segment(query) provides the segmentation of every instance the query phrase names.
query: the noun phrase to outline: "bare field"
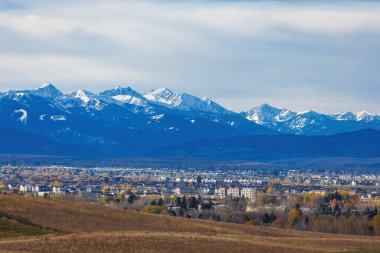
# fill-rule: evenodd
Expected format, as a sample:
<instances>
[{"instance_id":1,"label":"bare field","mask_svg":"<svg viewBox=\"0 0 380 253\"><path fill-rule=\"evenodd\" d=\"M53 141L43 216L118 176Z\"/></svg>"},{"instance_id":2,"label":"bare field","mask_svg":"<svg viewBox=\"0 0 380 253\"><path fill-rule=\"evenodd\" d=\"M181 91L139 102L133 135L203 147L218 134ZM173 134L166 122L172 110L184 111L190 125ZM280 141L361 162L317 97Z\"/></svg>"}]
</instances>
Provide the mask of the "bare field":
<instances>
[{"instance_id":1,"label":"bare field","mask_svg":"<svg viewBox=\"0 0 380 253\"><path fill-rule=\"evenodd\" d=\"M334 252L339 252L363 249L380 249L380 237L369 237L337 235L278 229L200 220L191 220L182 218L159 215L153 215L84 204L25 197L0 195L0 210L23 217L36 224L46 227L50 227L67 232L69 234L51 234L34 237L12 238L0 238L0 252L144 252L232 252Z\"/></svg>"}]
</instances>

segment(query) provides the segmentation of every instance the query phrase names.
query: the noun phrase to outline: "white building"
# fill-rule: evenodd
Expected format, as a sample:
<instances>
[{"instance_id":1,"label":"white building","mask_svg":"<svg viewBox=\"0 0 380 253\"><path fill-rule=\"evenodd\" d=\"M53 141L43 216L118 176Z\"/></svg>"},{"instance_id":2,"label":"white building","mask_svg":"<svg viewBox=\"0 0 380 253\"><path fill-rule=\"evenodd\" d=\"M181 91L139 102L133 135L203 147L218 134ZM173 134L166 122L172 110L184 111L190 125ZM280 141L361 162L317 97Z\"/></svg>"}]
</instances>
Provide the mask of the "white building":
<instances>
[{"instance_id":1,"label":"white building","mask_svg":"<svg viewBox=\"0 0 380 253\"><path fill-rule=\"evenodd\" d=\"M30 185L20 185L20 189L19 191L23 193L32 192L32 186Z\"/></svg>"},{"instance_id":2,"label":"white building","mask_svg":"<svg viewBox=\"0 0 380 253\"><path fill-rule=\"evenodd\" d=\"M241 196L240 189L241 188L228 188L227 191L227 195L230 196L235 197L239 197Z\"/></svg>"},{"instance_id":3,"label":"white building","mask_svg":"<svg viewBox=\"0 0 380 253\"><path fill-rule=\"evenodd\" d=\"M37 195L43 197L47 196L51 194L51 192L50 188L43 186L39 186L38 188Z\"/></svg>"},{"instance_id":4,"label":"white building","mask_svg":"<svg viewBox=\"0 0 380 253\"><path fill-rule=\"evenodd\" d=\"M178 187L173 189L172 188L172 192L171 190L172 194L176 195L180 195L181 193L180 187L179 189Z\"/></svg>"},{"instance_id":5,"label":"white building","mask_svg":"<svg viewBox=\"0 0 380 253\"><path fill-rule=\"evenodd\" d=\"M242 188L240 192L241 196L243 196L250 199L253 199L255 195L256 191L256 189L252 188Z\"/></svg>"},{"instance_id":6,"label":"white building","mask_svg":"<svg viewBox=\"0 0 380 253\"><path fill-rule=\"evenodd\" d=\"M37 184L36 186L32 186L32 192L35 193L39 192L39 187Z\"/></svg>"},{"instance_id":7,"label":"white building","mask_svg":"<svg viewBox=\"0 0 380 253\"><path fill-rule=\"evenodd\" d=\"M216 195L220 197L219 198L223 199L224 198L226 197L227 193L227 189L223 187L216 190Z\"/></svg>"},{"instance_id":8,"label":"white building","mask_svg":"<svg viewBox=\"0 0 380 253\"><path fill-rule=\"evenodd\" d=\"M56 194L61 194L61 188L56 186L55 185L52 189L53 193Z\"/></svg>"}]
</instances>

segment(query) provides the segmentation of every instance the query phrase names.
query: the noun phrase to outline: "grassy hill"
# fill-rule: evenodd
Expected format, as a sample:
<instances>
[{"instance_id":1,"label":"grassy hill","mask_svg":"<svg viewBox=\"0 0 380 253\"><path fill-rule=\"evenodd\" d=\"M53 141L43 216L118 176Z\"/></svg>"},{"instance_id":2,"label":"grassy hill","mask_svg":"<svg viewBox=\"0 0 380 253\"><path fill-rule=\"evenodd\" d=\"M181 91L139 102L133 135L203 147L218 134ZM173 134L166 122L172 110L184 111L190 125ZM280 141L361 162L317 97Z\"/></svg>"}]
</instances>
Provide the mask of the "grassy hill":
<instances>
[{"instance_id":1,"label":"grassy hill","mask_svg":"<svg viewBox=\"0 0 380 253\"><path fill-rule=\"evenodd\" d=\"M0 195L0 211L20 217L29 224L19 224L15 221L16 226L29 226L29 233L20 233L16 239L15 234L11 236L0 229L0 252L142 252L216 252L220 253L247 252L279 252L283 253L292 252L340 252L367 249L380 249L380 237L372 237L350 236L315 233L242 225L200 220L196 220L160 215L153 215L85 204L25 197Z\"/></svg>"}]
</instances>

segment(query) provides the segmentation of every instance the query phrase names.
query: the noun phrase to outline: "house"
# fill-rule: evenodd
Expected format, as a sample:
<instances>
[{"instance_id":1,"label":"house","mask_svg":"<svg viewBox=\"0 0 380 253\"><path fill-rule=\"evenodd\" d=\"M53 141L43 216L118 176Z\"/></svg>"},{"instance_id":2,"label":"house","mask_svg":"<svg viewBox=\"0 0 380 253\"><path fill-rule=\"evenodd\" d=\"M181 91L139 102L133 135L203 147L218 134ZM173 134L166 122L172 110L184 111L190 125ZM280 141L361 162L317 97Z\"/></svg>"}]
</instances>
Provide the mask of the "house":
<instances>
[{"instance_id":1,"label":"house","mask_svg":"<svg viewBox=\"0 0 380 253\"><path fill-rule=\"evenodd\" d=\"M53 193L56 194L61 194L62 192L60 187L54 186L52 189Z\"/></svg>"},{"instance_id":2,"label":"house","mask_svg":"<svg viewBox=\"0 0 380 253\"><path fill-rule=\"evenodd\" d=\"M19 192L21 193L25 193L32 192L32 186L30 185L20 185Z\"/></svg>"},{"instance_id":3,"label":"house","mask_svg":"<svg viewBox=\"0 0 380 253\"><path fill-rule=\"evenodd\" d=\"M43 197L45 197L51 194L51 189L49 187L43 186L39 186L38 189L37 195Z\"/></svg>"},{"instance_id":4,"label":"house","mask_svg":"<svg viewBox=\"0 0 380 253\"><path fill-rule=\"evenodd\" d=\"M32 187L32 192L34 193L38 193L39 189L39 186L37 185L33 186Z\"/></svg>"},{"instance_id":5,"label":"house","mask_svg":"<svg viewBox=\"0 0 380 253\"><path fill-rule=\"evenodd\" d=\"M181 192L180 188L176 187L178 188L175 188L171 190L172 194L176 195L180 195L181 193Z\"/></svg>"}]
</instances>

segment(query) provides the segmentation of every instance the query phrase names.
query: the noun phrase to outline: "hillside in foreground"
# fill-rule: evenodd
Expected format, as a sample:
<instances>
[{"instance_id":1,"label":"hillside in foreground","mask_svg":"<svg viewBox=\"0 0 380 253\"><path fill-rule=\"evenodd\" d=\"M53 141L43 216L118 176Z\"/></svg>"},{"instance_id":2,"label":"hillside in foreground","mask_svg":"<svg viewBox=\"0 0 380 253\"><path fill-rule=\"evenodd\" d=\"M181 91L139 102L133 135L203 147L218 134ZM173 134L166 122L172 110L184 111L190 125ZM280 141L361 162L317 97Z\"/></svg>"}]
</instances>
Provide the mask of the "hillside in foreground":
<instances>
[{"instance_id":1,"label":"hillside in foreground","mask_svg":"<svg viewBox=\"0 0 380 253\"><path fill-rule=\"evenodd\" d=\"M279 252L339 252L369 249L380 249L380 237L372 237L350 236L315 233L233 224L210 221L196 220L160 215L153 215L86 204L17 196L0 195L0 211L11 216L7 218L1 215L1 225L6 219L7 224L13 224L13 228L29 228L26 233L20 233L18 237L9 234L4 227L0 226L0 252L134 252Z\"/></svg>"}]
</instances>

